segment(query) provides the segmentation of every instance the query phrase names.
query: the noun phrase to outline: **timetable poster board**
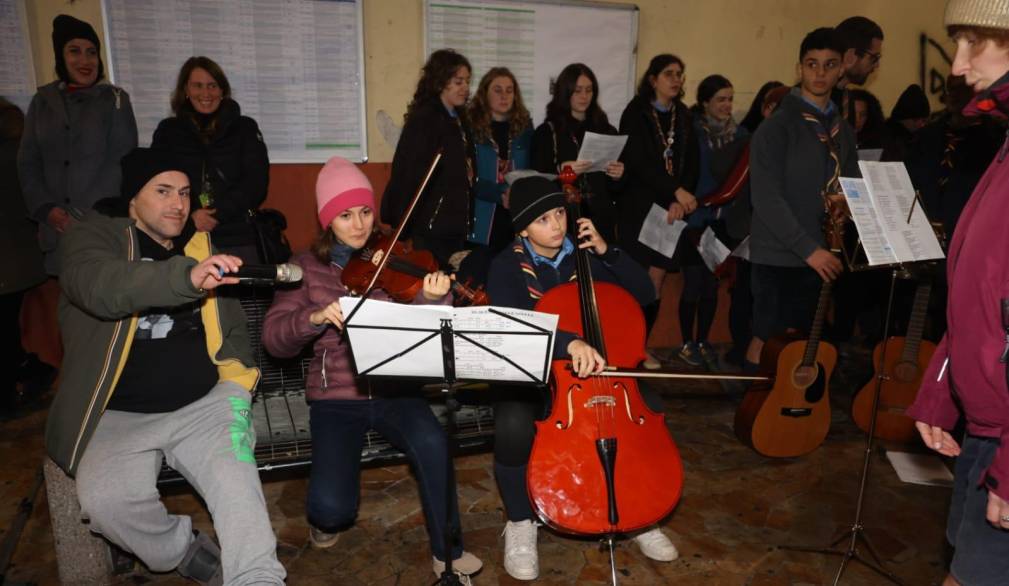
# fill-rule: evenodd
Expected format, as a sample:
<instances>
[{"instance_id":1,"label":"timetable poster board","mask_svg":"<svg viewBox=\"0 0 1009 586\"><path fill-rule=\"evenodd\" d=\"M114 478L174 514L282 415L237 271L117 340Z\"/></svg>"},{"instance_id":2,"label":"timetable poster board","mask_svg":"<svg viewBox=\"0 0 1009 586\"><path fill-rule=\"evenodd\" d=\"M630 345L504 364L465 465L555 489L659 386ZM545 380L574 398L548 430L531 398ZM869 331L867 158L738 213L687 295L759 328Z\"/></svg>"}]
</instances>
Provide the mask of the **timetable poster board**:
<instances>
[{"instance_id":1,"label":"timetable poster board","mask_svg":"<svg viewBox=\"0 0 1009 586\"><path fill-rule=\"evenodd\" d=\"M30 43L27 35L29 30L24 0L0 0L0 57L0 95L16 105L25 113L37 89Z\"/></svg>"},{"instance_id":2,"label":"timetable poster board","mask_svg":"<svg viewBox=\"0 0 1009 586\"><path fill-rule=\"evenodd\" d=\"M524 101L536 125L544 120L546 104L550 101L552 82L566 65L579 62L588 65L596 75L600 91L598 101L614 127L618 126L624 108L634 95L638 18L636 6L602 3L458 0L425 0L425 46L427 55L440 48L452 48L466 56L473 66L471 90L475 92L482 75L492 67L508 67L518 80Z\"/></svg>"},{"instance_id":3,"label":"timetable poster board","mask_svg":"<svg viewBox=\"0 0 1009 586\"><path fill-rule=\"evenodd\" d=\"M365 112L361 0L217 0L213 2L194 0L103 0L112 80L129 92L137 119L140 145L149 145L158 122L171 115L170 100L181 66L190 56L203 55L217 62L224 71L243 114L257 121L273 163L322 162L336 155L360 162L367 156Z\"/></svg>"}]
</instances>

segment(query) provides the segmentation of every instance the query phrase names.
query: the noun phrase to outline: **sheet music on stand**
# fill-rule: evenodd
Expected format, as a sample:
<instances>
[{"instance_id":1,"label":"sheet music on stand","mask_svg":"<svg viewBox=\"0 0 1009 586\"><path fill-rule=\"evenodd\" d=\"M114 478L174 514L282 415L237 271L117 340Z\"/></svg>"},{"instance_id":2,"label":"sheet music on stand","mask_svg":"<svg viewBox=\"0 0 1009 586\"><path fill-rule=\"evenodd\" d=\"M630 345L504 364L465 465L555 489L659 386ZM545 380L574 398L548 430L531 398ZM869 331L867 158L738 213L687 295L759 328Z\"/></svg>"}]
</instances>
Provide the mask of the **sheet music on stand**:
<instances>
[{"instance_id":1,"label":"sheet music on stand","mask_svg":"<svg viewBox=\"0 0 1009 586\"><path fill-rule=\"evenodd\" d=\"M940 245L916 194L906 169L901 162L882 162L860 161L859 165L863 178L840 178L840 183L859 236L859 244L868 265L873 267L942 259L944 255ZM848 261L857 256L857 249Z\"/></svg>"},{"instance_id":2,"label":"sheet music on stand","mask_svg":"<svg viewBox=\"0 0 1009 586\"><path fill-rule=\"evenodd\" d=\"M485 380L545 384L548 379L558 316L534 311L492 306L458 308L440 305L410 305L367 299L348 327L348 334L359 375L393 376L441 379L445 377L442 343L440 336L443 320L450 320L454 339L455 378L459 380ZM342 296L340 303L344 315L348 315L362 299Z\"/></svg>"}]
</instances>

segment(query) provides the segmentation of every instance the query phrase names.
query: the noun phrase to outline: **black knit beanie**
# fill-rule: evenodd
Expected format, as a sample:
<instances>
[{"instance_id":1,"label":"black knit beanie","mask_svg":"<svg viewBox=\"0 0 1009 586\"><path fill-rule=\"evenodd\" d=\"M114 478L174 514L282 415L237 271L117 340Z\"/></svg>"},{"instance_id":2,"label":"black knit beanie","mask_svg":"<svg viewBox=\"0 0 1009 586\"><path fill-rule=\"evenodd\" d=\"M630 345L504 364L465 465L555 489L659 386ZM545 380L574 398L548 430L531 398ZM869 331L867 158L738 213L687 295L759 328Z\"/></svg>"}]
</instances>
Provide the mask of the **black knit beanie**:
<instances>
[{"instance_id":1,"label":"black knit beanie","mask_svg":"<svg viewBox=\"0 0 1009 586\"><path fill-rule=\"evenodd\" d=\"M179 171L185 173L190 181L191 189L198 189L198 185L195 181L197 175L194 171L194 163L187 158L165 149L143 148L137 147L121 159L122 176L121 189L121 199L127 203L154 177L160 173L167 171Z\"/></svg>"},{"instance_id":2,"label":"black knit beanie","mask_svg":"<svg viewBox=\"0 0 1009 586\"><path fill-rule=\"evenodd\" d=\"M526 229L528 225L541 215L555 208L564 206L566 199L565 195L556 182L540 176L530 176L518 180L511 186L509 198L509 209L512 219L512 225L516 233Z\"/></svg>"},{"instance_id":3,"label":"black knit beanie","mask_svg":"<svg viewBox=\"0 0 1009 586\"><path fill-rule=\"evenodd\" d=\"M900 96L891 113L891 118L897 121L923 118L927 118L930 114L930 104L921 86L914 84L910 84Z\"/></svg>"},{"instance_id":4,"label":"black knit beanie","mask_svg":"<svg viewBox=\"0 0 1009 586\"><path fill-rule=\"evenodd\" d=\"M104 66L100 58L101 43L93 27L86 22L65 14L61 14L55 17L53 21L52 39L56 65L56 73L60 80L66 83L70 81L63 55L63 49L67 43L74 39L84 39L93 43L99 54L99 66L97 80L104 78Z\"/></svg>"}]
</instances>

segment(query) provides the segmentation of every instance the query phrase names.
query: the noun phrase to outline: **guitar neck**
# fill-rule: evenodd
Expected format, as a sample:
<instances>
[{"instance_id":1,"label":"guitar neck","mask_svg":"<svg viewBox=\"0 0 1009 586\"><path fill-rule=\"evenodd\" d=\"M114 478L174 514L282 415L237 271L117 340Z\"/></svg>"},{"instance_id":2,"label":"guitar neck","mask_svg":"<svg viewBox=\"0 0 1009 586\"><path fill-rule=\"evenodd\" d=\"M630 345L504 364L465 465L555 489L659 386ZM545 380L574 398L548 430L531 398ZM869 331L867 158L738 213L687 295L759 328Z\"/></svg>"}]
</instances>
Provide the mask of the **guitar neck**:
<instances>
[{"instance_id":1,"label":"guitar neck","mask_svg":"<svg viewBox=\"0 0 1009 586\"><path fill-rule=\"evenodd\" d=\"M902 360L906 362L917 362L919 351L924 329L931 287L931 283L923 282L917 286L912 310L909 318Z\"/></svg>"},{"instance_id":2,"label":"guitar neck","mask_svg":"<svg viewBox=\"0 0 1009 586\"><path fill-rule=\"evenodd\" d=\"M816 357L821 337L826 314L830 299L832 288L832 282L827 281L822 284L816 312L807 340L802 363L803 366L811 366L815 364Z\"/></svg>"}]
</instances>

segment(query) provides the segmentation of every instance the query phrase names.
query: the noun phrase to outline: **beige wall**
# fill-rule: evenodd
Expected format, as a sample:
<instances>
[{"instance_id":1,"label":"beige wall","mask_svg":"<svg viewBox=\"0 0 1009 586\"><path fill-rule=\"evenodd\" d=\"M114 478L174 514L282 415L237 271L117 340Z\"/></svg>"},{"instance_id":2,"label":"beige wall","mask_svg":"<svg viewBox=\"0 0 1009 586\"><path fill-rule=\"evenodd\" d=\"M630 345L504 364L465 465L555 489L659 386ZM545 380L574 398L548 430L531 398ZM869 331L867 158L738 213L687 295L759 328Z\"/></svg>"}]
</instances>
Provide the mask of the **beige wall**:
<instances>
[{"instance_id":1,"label":"beige wall","mask_svg":"<svg viewBox=\"0 0 1009 586\"><path fill-rule=\"evenodd\" d=\"M744 110L758 87L772 78L788 83L794 81L798 47L804 34L818 26L833 26L849 15L862 14L881 24L885 34L882 67L866 86L880 98L887 114L903 88L919 81L919 35L924 32L937 39L946 40L941 21L945 0L615 0L640 7L638 72L643 71L652 55L663 52L675 52L687 62L687 101L692 104L697 82L710 73L721 73L733 81L737 92L737 110ZM423 62L422 0L364 0L364 30L369 159L376 162L391 161L392 151L375 129L376 115L381 109L400 122ZM57 13L68 13L93 23L101 36L100 1L92 0L27 0L36 71L40 84L54 79L51 40L51 20Z\"/></svg>"}]
</instances>

